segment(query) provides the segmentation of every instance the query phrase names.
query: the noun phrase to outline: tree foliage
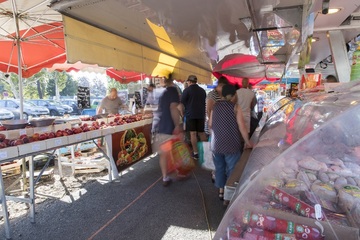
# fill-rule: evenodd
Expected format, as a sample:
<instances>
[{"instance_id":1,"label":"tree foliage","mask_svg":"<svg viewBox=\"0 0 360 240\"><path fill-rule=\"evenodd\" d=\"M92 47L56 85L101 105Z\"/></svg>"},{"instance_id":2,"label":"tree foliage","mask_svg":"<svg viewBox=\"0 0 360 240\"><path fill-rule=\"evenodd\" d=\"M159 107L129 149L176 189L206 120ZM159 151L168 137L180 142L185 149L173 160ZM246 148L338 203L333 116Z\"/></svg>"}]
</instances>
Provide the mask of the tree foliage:
<instances>
[{"instance_id":1,"label":"tree foliage","mask_svg":"<svg viewBox=\"0 0 360 240\"><path fill-rule=\"evenodd\" d=\"M111 89L112 88L116 88L117 90L121 90L128 89L128 84L122 84L119 82L115 80L114 79L107 76L108 85L108 89L107 90Z\"/></svg>"},{"instance_id":2,"label":"tree foliage","mask_svg":"<svg viewBox=\"0 0 360 240\"><path fill-rule=\"evenodd\" d=\"M77 93L78 82L77 82L70 76L69 76L66 82L65 87L60 93L61 96L75 96Z\"/></svg>"}]
</instances>

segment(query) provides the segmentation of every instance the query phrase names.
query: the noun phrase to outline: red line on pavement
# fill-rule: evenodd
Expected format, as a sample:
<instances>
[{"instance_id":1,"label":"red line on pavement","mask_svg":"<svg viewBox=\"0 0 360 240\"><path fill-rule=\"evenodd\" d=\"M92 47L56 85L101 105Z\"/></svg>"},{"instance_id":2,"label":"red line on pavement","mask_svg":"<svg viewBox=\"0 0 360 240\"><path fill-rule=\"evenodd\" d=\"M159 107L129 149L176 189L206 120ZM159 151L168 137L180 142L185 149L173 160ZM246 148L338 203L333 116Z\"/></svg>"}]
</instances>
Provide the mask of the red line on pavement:
<instances>
[{"instance_id":1,"label":"red line on pavement","mask_svg":"<svg viewBox=\"0 0 360 240\"><path fill-rule=\"evenodd\" d=\"M152 188L154 187L156 183L160 181L163 178L161 177L157 180L151 185L146 189L136 198L124 208L118 212L115 216L106 223L92 235L88 238L88 240L92 240L95 237L102 231L107 227L118 217L126 210L132 206L135 203L147 192Z\"/></svg>"}]
</instances>

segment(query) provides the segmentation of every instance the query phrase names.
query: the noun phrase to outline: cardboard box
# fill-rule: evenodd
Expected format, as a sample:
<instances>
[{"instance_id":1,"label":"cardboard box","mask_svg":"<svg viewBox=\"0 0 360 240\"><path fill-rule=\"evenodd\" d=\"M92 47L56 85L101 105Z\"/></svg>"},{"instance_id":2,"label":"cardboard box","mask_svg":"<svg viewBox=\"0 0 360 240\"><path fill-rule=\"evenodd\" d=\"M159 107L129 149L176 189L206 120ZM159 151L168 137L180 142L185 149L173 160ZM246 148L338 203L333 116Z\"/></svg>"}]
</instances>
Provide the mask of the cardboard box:
<instances>
[{"instance_id":1,"label":"cardboard box","mask_svg":"<svg viewBox=\"0 0 360 240\"><path fill-rule=\"evenodd\" d=\"M18 147L19 151L19 155L27 155L31 153L37 152L44 151L47 149L46 140L42 141L39 141L26 144L20 145Z\"/></svg>"},{"instance_id":2,"label":"cardboard box","mask_svg":"<svg viewBox=\"0 0 360 240\"><path fill-rule=\"evenodd\" d=\"M87 136L86 131L85 133L81 133L68 136L67 135L68 140L68 144L73 144L83 142L87 140L88 139Z\"/></svg>"},{"instance_id":3,"label":"cardboard box","mask_svg":"<svg viewBox=\"0 0 360 240\"><path fill-rule=\"evenodd\" d=\"M107 118L107 120L108 122L106 123L109 123L114 121L115 117L111 117Z\"/></svg>"},{"instance_id":4,"label":"cardboard box","mask_svg":"<svg viewBox=\"0 0 360 240\"><path fill-rule=\"evenodd\" d=\"M1 161L13 158L19 156L19 151L17 146L13 146L15 147L9 147L1 149L0 150L0 161Z\"/></svg>"},{"instance_id":5,"label":"cardboard box","mask_svg":"<svg viewBox=\"0 0 360 240\"><path fill-rule=\"evenodd\" d=\"M66 136L62 137L59 137L46 140L47 148L47 149L56 148L63 146L68 145L69 141L68 142L68 137Z\"/></svg>"},{"instance_id":6,"label":"cardboard box","mask_svg":"<svg viewBox=\"0 0 360 240\"><path fill-rule=\"evenodd\" d=\"M103 136L111 134L115 132L115 127L106 127L108 128L101 129L102 133Z\"/></svg>"},{"instance_id":7,"label":"cardboard box","mask_svg":"<svg viewBox=\"0 0 360 240\"><path fill-rule=\"evenodd\" d=\"M106 124L109 123L109 119L107 118L102 118L95 120L100 124L102 123L100 122L105 122Z\"/></svg>"},{"instance_id":8,"label":"cardboard box","mask_svg":"<svg viewBox=\"0 0 360 240\"><path fill-rule=\"evenodd\" d=\"M121 132L126 130L126 128L127 130L126 125L118 125L116 126L115 127L114 133L115 132Z\"/></svg>"},{"instance_id":9,"label":"cardboard box","mask_svg":"<svg viewBox=\"0 0 360 240\"><path fill-rule=\"evenodd\" d=\"M69 123L64 123L62 124L55 124L53 127L54 132L58 131L59 130L65 130L66 128L71 129L72 125Z\"/></svg>"},{"instance_id":10,"label":"cardboard box","mask_svg":"<svg viewBox=\"0 0 360 240\"><path fill-rule=\"evenodd\" d=\"M38 134L45 133L54 132L54 128L52 124L51 126L43 127L34 127L33 129L35 134L36 133L40 133Z\"/></svg>"},{"instance_id":11,"label":"cardboard box","mask_svg":"<svg viewBox=\"0 0 360 240\"><path fill-rule=\"evenodd\" d=\"M88 140L98 138L102 136L102 131L100 128L99 130L95 130L87 132L86 133L87 135L87 139L90 139Z\"/></svg>"},{"instance_id":12,"label":"cardboard box","mask_svg":"<svg viewBox=\"0 0 360 240\"><path fill-rule=\"evenodd\" d=\"M5 131L1 131L0 133L5 135L7 139L17 139L22 135L32 136L34 132L33 128L26 128L22 129L12 130Z\"/></svg>"}]
</instances>

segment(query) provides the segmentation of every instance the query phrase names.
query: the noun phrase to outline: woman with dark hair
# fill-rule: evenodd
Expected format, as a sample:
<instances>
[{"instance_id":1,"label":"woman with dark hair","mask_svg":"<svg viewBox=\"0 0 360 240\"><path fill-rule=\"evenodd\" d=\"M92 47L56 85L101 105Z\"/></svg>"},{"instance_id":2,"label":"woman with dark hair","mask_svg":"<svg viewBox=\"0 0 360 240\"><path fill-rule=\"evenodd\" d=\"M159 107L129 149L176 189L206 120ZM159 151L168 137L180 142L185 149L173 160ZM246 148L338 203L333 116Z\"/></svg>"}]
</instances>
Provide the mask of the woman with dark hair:
<instances>
[{"instance_id":1,"label":"woman with dark hair","mask_svg":"<svg viewBox=\"0 0 360 240\"><path fill-rule=\"evenodd\" d=\"M231 101L237 91L233 85L224 85L222 88L222 99L216 103L210 116L209 125L212 132L211 145L214 159L215 171L215 185L219 190L219 198L223 200L224 189L227 179L231 174L236 164L240 158L243 150L243 140L245 141L246 147L251 147L251 145L241 108L236 111L236 105Z\"/></svg>"}]
</instances>

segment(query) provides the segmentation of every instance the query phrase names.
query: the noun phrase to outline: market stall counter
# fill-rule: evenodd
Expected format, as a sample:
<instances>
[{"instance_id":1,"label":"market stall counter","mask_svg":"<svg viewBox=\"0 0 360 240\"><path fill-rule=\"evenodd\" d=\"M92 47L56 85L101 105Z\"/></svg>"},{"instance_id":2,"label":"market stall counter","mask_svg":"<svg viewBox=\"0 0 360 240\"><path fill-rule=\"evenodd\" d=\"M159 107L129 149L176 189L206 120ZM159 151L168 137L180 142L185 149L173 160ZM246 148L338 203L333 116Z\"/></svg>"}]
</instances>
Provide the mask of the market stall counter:
<instances>
[{"instance_id":1,"label":"market stall counter","mask_svg":"<svg viewBox=\"0 0 360 240\"><path fill-rule=\"evenodd\" d=\"M360 215L360 180L359 176L360 160L360 106L358 102L360 91L352 87L333 94L319 94L309 97L288 121L284 138L279 142L277 150L273 149L274 157L268 161L266 165L248 170L255 172L251 178L242 176L231 204L218 229L214 239L359 239ZM253 160L255 148L250 157L248 164ZM292 125L288 123L293 119Z\"/></svg>"},{"instance_id":2,"label":"market stall counter","mask_svg":"<svg viewBox=\"0 0 360 240\"><path fill-rule=\"evenodd\" d=\"M35 222L35 195L34 188L49 163L47 162L36 179L34 177L34 161L33 157L39 154L50 152L52 156L58 149L79 144L85 142L92 141L109 161L108 167L109 177L109 181L120 176L118 170L121 170L141 159L143 157L151 153L150 139L152 120L150 115L142 115L138 114L133 116L117 116L99 119L87 118L82 118L81 124L66 123L41 127L34 127L28 126L23 129L9 130L0 132L0 163L10 162L17 159L23 159L27 158L29 161L29 198L20 198L13 196L7 196L5 192L2 173L0 168L0 193L2 208L2 215L4 216L6 237L11 238L9 218L8 214L6 201L10 200L24 202L30 204L30 218L31 222ZM103 139L106 150L105 152L99 145L99 138ZM59 165L61 170L61 161L58 161ZM121 141L118 140L120 135Z\"/></svg>"}]
</instances>

